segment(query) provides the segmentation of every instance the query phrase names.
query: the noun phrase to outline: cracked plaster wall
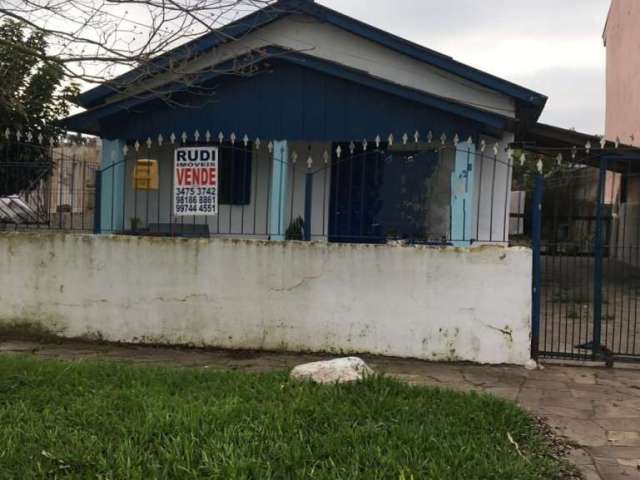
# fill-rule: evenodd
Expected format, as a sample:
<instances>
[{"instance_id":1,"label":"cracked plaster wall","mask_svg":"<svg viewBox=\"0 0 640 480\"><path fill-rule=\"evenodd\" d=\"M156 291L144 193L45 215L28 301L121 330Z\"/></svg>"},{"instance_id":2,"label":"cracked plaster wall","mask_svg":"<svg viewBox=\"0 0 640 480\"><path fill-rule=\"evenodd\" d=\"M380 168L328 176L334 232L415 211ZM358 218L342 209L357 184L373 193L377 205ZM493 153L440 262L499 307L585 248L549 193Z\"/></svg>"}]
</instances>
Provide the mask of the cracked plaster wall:
<instances>
[{"instance_id":1,"label":"cracked plaster wall","mask_svg":"<svg viewBox=\"0 0 640 480\"><path fill-rule=\"evenodd\" d=\"M291 242L283 243L243 240L195 240L47 234L4 234L0 236L0 321L3 327L34 325L63 337L86 337L118 342L174 344L243 349L368 353L443 361L464 361L523 364L529 357L531 256L529 249L488 246L471 249L420 247L351 245Z\"/></svg>"}]
</instances>

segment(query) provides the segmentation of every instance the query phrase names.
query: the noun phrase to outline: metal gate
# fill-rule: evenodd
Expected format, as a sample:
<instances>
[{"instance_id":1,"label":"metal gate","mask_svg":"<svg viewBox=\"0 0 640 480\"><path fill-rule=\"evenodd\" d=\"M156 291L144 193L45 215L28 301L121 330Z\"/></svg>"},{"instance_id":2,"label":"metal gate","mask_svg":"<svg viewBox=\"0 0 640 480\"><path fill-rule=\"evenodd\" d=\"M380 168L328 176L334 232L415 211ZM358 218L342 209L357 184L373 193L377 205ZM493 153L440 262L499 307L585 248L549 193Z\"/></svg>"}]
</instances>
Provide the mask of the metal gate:
<instances>
[{"instance_id":1,"label":"metal gate","mask_svg":"<svg viewBox=\"0 0 640 480\"><path fill-rule=\"evenodd\" d=\"M537 176L532 205L532 240L534 253L533 324L532 350L535 357L601 361L607 363L640 361L640 326L638 320L640 309L640 176L635 172L631 161L623 164L604 157L599 160L599 168L583 166L559 171L546 177Z\"/></svg>"}]
</instances>

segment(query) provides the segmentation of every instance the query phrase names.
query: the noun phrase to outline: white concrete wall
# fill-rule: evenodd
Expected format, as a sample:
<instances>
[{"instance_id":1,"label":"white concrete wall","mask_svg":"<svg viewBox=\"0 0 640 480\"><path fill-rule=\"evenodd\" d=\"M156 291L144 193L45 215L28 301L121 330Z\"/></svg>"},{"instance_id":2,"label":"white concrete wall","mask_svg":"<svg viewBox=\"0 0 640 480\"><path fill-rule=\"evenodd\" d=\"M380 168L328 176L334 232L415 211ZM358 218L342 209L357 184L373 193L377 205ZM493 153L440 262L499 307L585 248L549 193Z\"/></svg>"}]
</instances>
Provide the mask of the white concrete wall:
<instances>
[{"instance_id":1,"label":"white concrete wall","mask_svg":"<svg viewBox=\"0 0 640 480\"><path fill-rule=\"evenodd\" d=\"M118 342L186 344L237 349L266 349L298 351L359 352L442 361L447 360L522 364L529 358L531 257L529 249L490 246L473 249L262 242L247 240L194 240L48 234L0 234L0 325L34 324L65 337L91 336Z\"/></svg>"},{"instance_id":2,"label":"white concrete wall","mask_svg":"<svg viewBox=\"0 0 640 480\"><path fill-rule=\"evenodd\" d=\"M290 50L348 66L400 85L409 87L461 102L478 108L511 117L515 117L515 104L511 98L483 87L461 78L333 26L304 15L294 14L272 23L233 42L221 46L195 60L192 64L182 67L183 72L200 71L241 55L273 45L284 47ZM175 77L176 73L166 73L148 84L150 88L156 87ZM123 97L115 96L114 101Z\"/></svg>"}]
</instances>

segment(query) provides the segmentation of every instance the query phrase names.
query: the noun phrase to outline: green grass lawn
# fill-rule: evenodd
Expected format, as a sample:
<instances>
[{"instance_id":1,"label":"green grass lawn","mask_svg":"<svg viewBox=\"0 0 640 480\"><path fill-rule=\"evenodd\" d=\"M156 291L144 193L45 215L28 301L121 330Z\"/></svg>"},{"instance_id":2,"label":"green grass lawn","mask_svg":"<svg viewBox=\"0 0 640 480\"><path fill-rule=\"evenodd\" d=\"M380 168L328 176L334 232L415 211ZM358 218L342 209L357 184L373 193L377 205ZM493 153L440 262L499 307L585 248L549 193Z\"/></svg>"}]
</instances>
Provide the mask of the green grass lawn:
<instances>
[{"instance_id":1,"label":"green grass lawn","mask_svg":"<svg viewBox=\"0 0 640 480\"><path fill-rule=\"evenodd\" d=\"M285 374L258 375L185 369L136 367L121 363L87 362L74 363L18 357L0 357L0 479L265 479L519 479L557 479L562 465L551 457L549 446L530 418L513 404L488 396L412 387L379 377L356 385L324 386L291 383ZM519 445L522 456L508 439L508 433Z\"/></svg>"}]
</instances>

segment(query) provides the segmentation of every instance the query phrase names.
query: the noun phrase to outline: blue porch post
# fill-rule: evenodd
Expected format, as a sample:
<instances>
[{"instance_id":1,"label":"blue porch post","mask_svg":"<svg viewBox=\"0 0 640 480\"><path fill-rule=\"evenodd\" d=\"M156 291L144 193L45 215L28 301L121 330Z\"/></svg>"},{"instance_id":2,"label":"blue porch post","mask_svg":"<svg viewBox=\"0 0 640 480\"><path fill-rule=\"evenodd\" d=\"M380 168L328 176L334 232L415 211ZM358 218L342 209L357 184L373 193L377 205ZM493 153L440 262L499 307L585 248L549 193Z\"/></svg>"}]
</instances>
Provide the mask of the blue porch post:
<instances>
[{"instance_id":1,"label":"blue porch post","mask_svg":"<svg viewBox=\"0 0 640 480\"><path fill-rule=\"evenodd\" d=\"M270 240L284 241L286 228L285 225L286 199L287 195L288 153L288 146L287 141L275 141L274 145L272 163L271 188L270 205Z\"/></svg>"},{"instance_id":2,"label":"blue porch post","mask_svg":"<svg viewBox=\"0 0 640 480\"><path fill-rule=\"evenodd\" d=\"M451 237L452 243L456 246L462 247L469 246L474 237L473 235L474 215L475 210L474 205L474 172L475 148L473 144L465 143L461 143L456 146L454 165L451 182Z\"/></svg>"},{"instance_id":3,"label":"blue porch post","mask_svg":"<svg viewBox=\"0 0 640 480\"><path fill-rule=\"evenodd\" d=\"M98 233L115 233L124 230L124 183L125 167L123 147L124 147L124 142L120 140L102 140L102 147L100 185L101 198L100 199L100 217L99 221L100 229Z\"/></svg>"}]
</instances>

